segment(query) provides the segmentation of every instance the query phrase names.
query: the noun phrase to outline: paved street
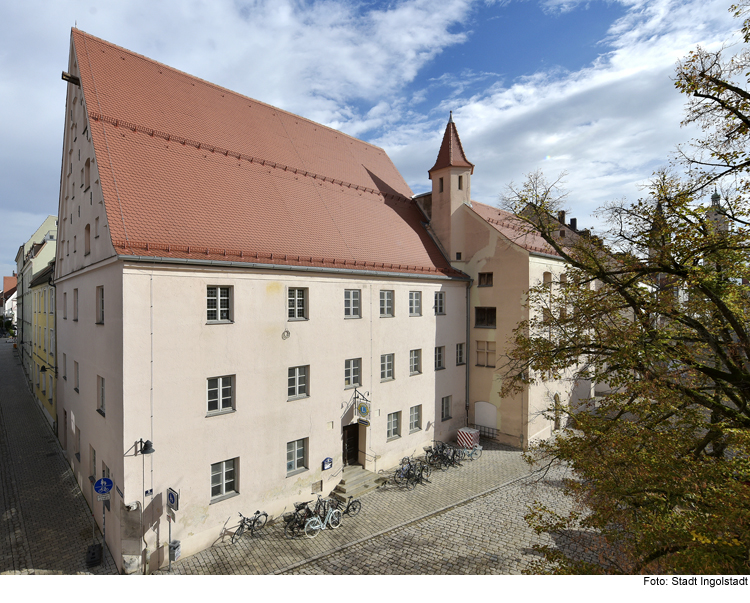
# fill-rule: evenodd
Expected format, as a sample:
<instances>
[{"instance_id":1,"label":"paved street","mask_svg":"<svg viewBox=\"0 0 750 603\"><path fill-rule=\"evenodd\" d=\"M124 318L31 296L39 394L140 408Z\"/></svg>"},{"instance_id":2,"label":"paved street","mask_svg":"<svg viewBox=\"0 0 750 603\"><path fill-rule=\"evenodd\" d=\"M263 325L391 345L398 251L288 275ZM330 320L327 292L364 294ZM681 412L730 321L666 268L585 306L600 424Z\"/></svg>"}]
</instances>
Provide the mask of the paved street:
<instances>
[{"instance_id":1,"label":"paved street","mask_svg":"<svg viewBox=\"0 0 750 603\"><path fill-rule=\"evenodd\" d=\"M0 339L0 574L117 574L116 567L106 548L104 561L99 567L87 568L85 561L88 546L92 544L92 521L91 513L50 426L27 388L18 356L9 340ZM101 542L101 534L96 530L97 542Z\"/></svg>"}]
</instances>

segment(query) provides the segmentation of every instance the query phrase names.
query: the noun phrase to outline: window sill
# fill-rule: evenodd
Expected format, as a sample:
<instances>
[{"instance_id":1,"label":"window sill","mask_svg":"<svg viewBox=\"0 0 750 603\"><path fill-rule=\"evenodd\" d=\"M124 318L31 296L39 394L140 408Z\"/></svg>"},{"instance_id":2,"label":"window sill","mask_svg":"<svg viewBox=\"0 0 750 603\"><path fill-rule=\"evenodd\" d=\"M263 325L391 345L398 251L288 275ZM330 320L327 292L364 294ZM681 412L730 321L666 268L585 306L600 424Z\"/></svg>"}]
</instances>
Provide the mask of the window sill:
<instances>
[{"instance_id":1,"label":"window sill","mask_svg":"<svg viewBox=\"0 0 750 603\"><path fill-rule=\"evenodd\" d=\"M463 366L467 364L464 362L458 362L457 361L456 366Z\"/></svg>"},{"instance_id":2,"label":"window sill","mask_svg":"<svg viewBox=\"0 0 750 603\"><path fill-rule=\"evenodd\" d=\"M486 365L477 364L474 366L478 367L491 368L497 368L493 365Z\"/></svg>"},{"instance_id":3,"label":"window sill","mask_svg":"<svg viewBox=\"0 0 750 603\"><path fill-rule=\"evenodd\" d=\"M90 252L86 252L85 251L84 256L86 256L90 255Z\"/></svg>"},{"instance_id":4,"label":"window sill","mask_svg":"<svg viewBox=\"0 0 750 603\"><path fill-rule=\"evenodd\" d=\"M96 411L98 413L103 417L105 417L105 413L101 408L97 408Z\"/></svg>"},{"instance_id":5,"label":"window sill","mask_svg":"<svg viewBox=\"0 0 750 603\"><path fill-rule=\"evenodd\" d=\"M363 317L361 316L344 316L345 320L357 319L361 319Z\"/></svg>"},{"instance_id":6,"label":"window sill","mask_svg":"<svg viewBox=\"0 0 750 603\"><path fill-rule=\"evenodd\" d=\"M444 370L447 368L444 366L438 366L440 367L435 367L435 371Z\"/></svg>"},{"instance_id":7,"label":"window sill","mask_svg":"<svg viewBox=\"0 0 750 603\"><path fill-rule=\"evenodd\" d=\"M410 376L415 376L423 374L419 371L417 372L410 372Z\"/></svg>"},{"instance_id":8,"label":"window sill","mask_svg":"<svg viewBox=\"0 0 750 603\"><path fill-rule=\"evenodd\" d=\"M304 395L300 395L291 397L288 397L287 401L292 401L304 399L309 398L309 395L305 394Z\"/></svg>"},{"instance_id":9,"label":"window sill","mask_svg":"<svg viewBox=\"0 0 750 603\"><path fill-rule=\"evenodd\" d=\"M358 384L346 385L344 389L347 390L356 389L357 387L361 387L361 384L357 383Z\"/></svg>"},{"instance_id":10,"label":"window sill","mask_svg":"<svg viewBox=\"0 0 750 603\"><path fill-rule=\"evenodd\" d=\"M227 324L234 324L234 321L230 320L207 320L206 325Z\"/></svg>"},{"instance_id":11,"label":"window sill","mask_svg":"<svg viewBox=\"0 0 750 603\"><path fill-rule=\"evenodd\" d=\"M410 435L417 432L422 431L421 427L419 428L411 429L409 433Z\"/></svg>"},{"instance_id":12,"label":"window sill","mask_svg":"<svg viewBox=\"0 0 750 603\"><path fill-rule=\"evenodd\" d=\"M493 285L477 285L478 288L489 288L493 287Z\"/></svg>"},{"instance_id":13,"label":"window sill","mask_svg":"<svg viewBox=\"0 0 750 603\"><path fill-rule=\"evenodd\" d=\"M300 318L287 318L288 322L300 322L306 321L310 320L306 317L302 317Z\"/></svg>"},{"instance_id":14,"label":"window sill","mask_svg":"<svg viewBox=\"0 0 750 603\"><path fill-rule=\"evenodd\" d=\"M76 318L72 319L74 322L77 322L78 320L79 319Z\"/></svg>"},{"instance_id":15,"label":"window sill","mask_svg":"<svg viewBox=\"0 0 750 603\"><path fill-rule=\"evenodd\" d=\"M385 315L382 314L381 313L380 318L393 318L394 316L393 314L389 314Z\"/></svg>"},{"instance_id":16,"label":"window sill","mask_svg":"<svg viewBox=\"0 0 750 603\"><path fill-rule=\"evenodd\" d=\"M98 321L94 323L97 325L101 325L105 324L104 321Z\"/></svg>"},{"instance_id":17,"label":"window sill","mask_svg":"<svg viewBox=\"0 0 750 603\"><path fill-rule=\"evenodd\" d=\"M229 409L225 409L214 411L208 411L206 415L205 416L206 418L211 417L222 415L231 414L237 411L234 407Z\"/></svg>"},{"instance_id":18,"label":"window sill","mask_svg":"<svg viewBox=\"0 0 750 603\"><path fill-rule=\"evenodd\" d=\"M211 505L232 498L239 495L239 492L234 491L223 495L212 498L208 505Z\"/></svg>"},{"instance_id":19,"label":"window sill","mask_svg":"<svg viewBox=\"0 0 750 603\"><path fill-rule=\"evenodd\" d=\"M411 314L410 312L409 317L420 317L423 315L419 314Z\"/></svg>"},{"instance_id":20,"label":"window sill","mask_svg":"<svg viewBox=\"0 0 750 603\"><path fill-rule=\"evenodd\" d=\"M75 387L74 390L76 393L79 393L79 388Z\"/></svg>"},{"instance_id":21,"label":"window sill","mask_svg":"<svg viewBox=\"0 0 750 603\"><path fill-rule=\"evenodd\" d=\"M308 471L308 467L304 467L295 470L291 472L287 472L286 476L287 478L295 476L304 472Z\"/></svg>"},{"instance_id":22,"label":"window sill","mask_svg":"<svg viewBox=\"0 0 750 603\"><path fill-rule=\"evenodd\" d=\"M390 378L381 379L381 383L393 381L396 379L393 377L388 377Z\"/></svg>"},{"instance_id":23,"label":"window sill","mask_svg":"<svg viewBox=\"0 0 750 603\"><path fill-rule=\"evenodd\" d=\"M95 235L95 237L93 238L98 239L99 237L99 235Z\"/></svg>"},{"instance_id":24,"label":"window sill","mask_svg":"<svg viewBox=\"0 0 750 603\"><path fill-rule=\"evenodd\" d=\"M488 326L490 325L475 325L474 329L475 328L480 329L496 329L496 325Z\"/></svg>"},{"instance_id":25,"label":"window sill","mask_svg":"<svg viewBox=\"0 0 750 603\"><path fill-rule=\"evenodd\" d=\"M444 316L447 314L444 312L436 312L435 315L438 316Z\"/></svg>"},{"instance_id":26,"label":"window sill","mask_svg":"<svg viewBox=\"0 0 750 603\"><path fill-rule=\"evenodd\" d=\"M401 437L400 435L396 435L386 439L387 444L389 442L400 439Z\"/></svg>"},{"instance_id":27,"label":"window sill","mask_svg":"<svg viewBox=\"0 0 750 603\"><path fill-rule=\"evenodd\" d=\"M449 417L445 417L441 419L441 423L442 422L448 421L452 419L452 417L448 416Z\"/></svg>"}]
</instances>

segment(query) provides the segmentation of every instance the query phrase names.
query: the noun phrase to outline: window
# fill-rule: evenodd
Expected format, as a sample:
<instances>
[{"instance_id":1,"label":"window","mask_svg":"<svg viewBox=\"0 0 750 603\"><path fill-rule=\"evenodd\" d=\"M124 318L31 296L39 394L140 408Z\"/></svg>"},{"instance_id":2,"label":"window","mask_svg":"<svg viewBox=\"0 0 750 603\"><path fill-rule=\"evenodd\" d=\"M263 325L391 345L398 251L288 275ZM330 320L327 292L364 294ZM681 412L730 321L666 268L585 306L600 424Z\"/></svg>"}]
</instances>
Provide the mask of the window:
<instances>
[{"instance_id":1,"label":"window","mask_svg":"<svg viewBox=\"0 0 750 603\"><path fill-rule=\"evenodd\" d=\"M475 307L475 328L496 328L496 308L484 307Z\"/></svg>"},{"instance_id":2,"label":"window","mask_svg":"<svg viewBox=\"0 0 750 603\"><path fill-rule=\"evenodd\" d=\"M43 339L42 337L43 349L45 351L47 351L47 338L48 336L47 327L44 327L43 330Z\"/></svg>"},{"instance_id":3,"label":"window","mask_svg":"<svg viewBox=\"0 0 750 603\"><path fill-rule=\"evenodd\" d=\"M75 455L78 461L80 462L80 441L81 439L80 430L77 426L75 429Z\"/></svg>"},{"instance_id":4,"label":"window","mask_svg":"<svg viewBox=\"0 0 750 603\"><path fill-rule=\"evenodd\" d=\"M409 316L421 316L421 291L409 291Z\"/></svg>"},{"instance_id":5,"label":"window","mask_svg":"<svg viewBox=\"0 0 750 603\"><path fill-rule=\"evenodd\" d=\"M456 365L461 365L465 364L465 343L460 343L456 345Z\"/></svg>"},{"instance_id":6,"label":"window","mask_svg":"<svg viewBox=\"0 0 750 603\"><path fill-rule=\"evenodd\" d=\"M409 427L410 433L421 430L421 404L410 408L410 422Z\"/></svg>"},{"instance_id":7,"label":"window","mask_svg":"<svg viewBox=\"0 0 750 603\"><path fill-rule=\"evenodd\" d=\"M54 315L55 311L55 290L56 289L52 288L49 291L49 313Z\"/></svg>"},{"instance_id":8,"label":"window","mask_svg":"<svg viewBox=\"0 0 750 603\"><path fill-rule=\"evenodd\" d=\"M95 482L97 478L96 457L96 452L94 448L90 445L90 475Z\"/></svg>"},{"instance_id":9,"label":"window","mask_svg":"<svg viewBox=\"0 0 750 603\"><path fill-rule=\"evenodd\" d=\"M421 350L410 350L410 375L421 374Z\"/></svg>"},{"instance_id":10,"label":"window","mask_svg":"<svg viewBox=\"0 0 750 603\"><path fill-rule=\"evenodd\" d=\"M90 165L91 161L90 158L87 158L84 167L84 175L83 180L86 191L90 186Z\"/></svg>"},{"instance_id":11,"label":"window","mask_svg":"<svg viewBox=\"0 0 750 603\"><path fill-rule=\"evenodd\" d=\"M207 286L207 322L230 321L230 287Z\"/></svg>"},{"instance_id":12,"label":"window","mask_svg":"<svg viewBox=\"0 0 750 603\"><path fill-rule=\"evenodd\" d=\"M43 394L46 393L46 375L45 375L40 372L38 375L38 379L40 383L41 391Z\"/></svg>"},{"instance_id":13,"label":"window","mask_svg":"<svg viewBox=\"0 0 750 603\"><path fill-rule=\"evenodd\" d=\"M434 360L435 370L440 370L445 368L444 361L445 353L445 349L444 345L439 347L435 347Z\"/></svg>"},{"instance_id":14,"label":"window","mask_svg":"<svg viewBox=\"0 0 750 603\"><path fill-rule=\"evenodd\" d=\"M344 295L344 312L345 318L357 318L361 317L360 310L360 290L345 290Z\"/></svg>"},{"instance_id":15,"label":"window","mask_svg":"<svg viewBox=\"0 0 750 603\"><path fill-rule=\"evenodd\" d=\"M213 377L207 380L207 409L208 413L217 413L230 411L234 409L233 387L233 376Z\"/></svg>"},{"instance_id":16,"label":"window","mask_svg":"<svg viewBox=\"0 0 750 603\"><path fill-rule=\"evenodd\" d=\"M385 354L381 356L381 381L385 381L394 379L394 374L393 370L394 366L394 354Z\"/></svg>"},{"instance_id":17,"label":"window","mask_svg":"<svg viewBox=\"0 0 750 603\"><path fill-rule=\"evenodd\" d=\"M435 302L434 307L436 315L445 315L445 292L439 291L435 293Z\"/></svg>"},{"instance_id":18,"label":"window","mask_svg":"<svg viewBox=\"0 0 750 603\"><path fill-rule=\"evenodd\" d=\"M490 272L486 273L478 273L478 287L493 287L493 273Z\"/></svg>"},{"instance_id":19,"label":"window","mask_svg":"<svg viewBox=\"0 0 750 603\"><path fill-rule=\"evenodd\" d=\"M396 438L400 436L400 412L397 412L388 414L387 421L387 439Z\"/></svg>"},{"instance_id":20,"label":"window","mask_svg":"<svg viewBox=\"0 0 750 603\"><path fill-rule=\"evenodd\" d=\"M290 288L288 291L288 318L294 320L300 320L308 318L307 309L307 288Z\"/></svg>"},{"instance_id":21,"label":"window","mask_svg":"<svg viewBox=\"0 0 750 603\"><path fill-rule=\"evenodd\" d=\"M361 363L361 359L349 359L345 360L345 387L355 387L361 385L360 373Z\"/></svg>"},{"instance_id":22,"label":"window","mask_svg":"<svg viewBox=\"0 0 750 603\"><path fill-rule=\"evenodd\" d=\"M86 224L84 235L84 255L89 255L90 253L91 230L90 224Z\"/></svg>"},{"instance_id":23,"label":"window","mask_svg":"<svg viewBox=\"0 0 750 603\"><path fill-rule=\"evenodd\" d=\"M73 244L74 249L73 250L75 254L77 251L77 236L74 235L73 241L74 245Z\"/></svg>"},{"instance_id":24,"label":"window","mask_svg":"<svg viewBox=\"0 0 750 603\"><path fill-rule=\"evenodd\" d=\"M456 261L461 261L462 259L462 253L460 252L456 252Z\"/></svg>"},{"instance_id":25,"label":"window","mask_svg":"<svg viewBox=\"0 0 750 603\"><path fill-rule=\"evenodd\" d=\"M288 368L288 399L306 397L309 395L308 390L308 372L309 366L300 366L296 367Z\"/></svg>"},{"instance_id":26,"label":"window","mask_svg":"<svg viewBox=\"0 0 750 603\"><path fill-rule=\"evenodd\" d=\"M441 420L444 421L451 419L452 396L447 396L442 398L441 403Z\"/></svg>"},{"instance_id":27,"label":"window","mask_svg":"<svg viewBox=\"0 0 750 603\"><path fill-rule=\"evenodd\" d=\"M105 416L106 407L105 404L105 378L97 375L97 411L103 416Z\"/></svg>"},{"instance_id":28,"label":"window","mask_svg":"<svg viewBox=\"0 0 750 603\"><path fill-rule=\"evenodd\" d=\"M235 470L238 459L232 459L217 463L211 465L211 498L215 499L219 497L223 497L237 492Z\"/></svg>"},{"instance_id":29,"label":"window","mask_svg":"<svg viewBox=\"0 0 750 603\"><path fill-rule=\"evenodd\" d=\"M477 366L485 366L495 368L495 359L496 343L489 341L477 341Z\"/></svg>"},{"instance_id":30,"label":"window","mask_svg":"<svg viewBox=\"0 0 750 603\"><path fill-rule=\"evenodd\" d=\"M76 321L78 320L78 289L74 289L73 292L73 320Z\"/></svg>"},{"instance_id":31,"label":"window","mask_svg":"<svg viewBox=\"0 0 750 603\"><path fill-rule=\"evenodd\" d=\"M287 443L287 462L286 466L287 474L288 475L302 471L307 468L306 456L307 450L307 438L301 439Z\"/></svg>"},{"instance_id":32,"label":"window","mask_svg":"<svg viewBox=\"0 0 750 603\"><path fill-rule=\"evenodd\" d=\"M99 236L99 217L96 217L95 220L95 237L93 238L98 238Z\"/></svg>"},{"instance_id":33,"label":"window","mask_svg":"<svg viewBox=\"0 0 750 603\"><path fill-rule=\"evenodd\" d=\"M53 378L51 374L48 374L48 399L50 403L51 404L53 400L53 390L54 392L53 383Z\"/></svg>"},{"instance_id":34,"label":"window","mask_svg":"<svg viewBox=\"0 0 750 603\"><path fill-rule=\"evenodd\" d=\"M62 367L62 375L64 380L67 380L67 356L64 352L63 354Z\"/></svg>"},{"instance_id":35,"label":"window","mask_svg":"<svg viewBox=\"0 0 750 603\"><path fill-rule=\"evenodd\" d=\"M79 392L79 365L77 361L74 361L74 388L76 392Z\"/></svg>"},{"instance_id":36,"label":"window","mask_svg":"<svg viewBox=\"0 0 750 603\"><path fill-rule=\"evenodd\" d=\"M67 292L63 292L63 319L67 319Z\"/></svg>"},{"instance_id":37,"label":"window","mask_svg":"<svg viewBox=\"0 0 750 603\"><path fill-rule=\"evenodd\" d=\"M104 324L104 286L98 286L96 289L96 299L97 317L96 324Z\"/></svg>"},{"instance_id":38,"label":"window","mask_svg":"<svg viewBox=\"0 0 750 603\"><path fill-rule=\"evenodd\" d=\"M439 191L440 193L444 192L444 181L442 177L440 178L439 179Z\"/></svg>"},{"instance_id":39,"label":"window","mask_svg":"<svg viewBox=\"0 0 750 603\"><path fill-rule=\"evenodd\" d=\"M380 290L380 317L394 317L394 290Z\"/></svg>"},{"instance_id":40,"label":"window","mask_svg":"<svg viewBox=\"0 0 750 603\"><path fill-rule=\"evenodd\" d=\"M50 329L49 332L49 354L54 356L55 352L55 336L54 329Z\"/></svg>"},{"instance_id":41,"label":"window","mask_svg":"<svg viewBox=\"0 0 750 603\"><path fill-rule=\"evenodd\" d=\"M463 190L463 178L460 174L458 177L458 190Z\"/></svg>"}]
</instances>

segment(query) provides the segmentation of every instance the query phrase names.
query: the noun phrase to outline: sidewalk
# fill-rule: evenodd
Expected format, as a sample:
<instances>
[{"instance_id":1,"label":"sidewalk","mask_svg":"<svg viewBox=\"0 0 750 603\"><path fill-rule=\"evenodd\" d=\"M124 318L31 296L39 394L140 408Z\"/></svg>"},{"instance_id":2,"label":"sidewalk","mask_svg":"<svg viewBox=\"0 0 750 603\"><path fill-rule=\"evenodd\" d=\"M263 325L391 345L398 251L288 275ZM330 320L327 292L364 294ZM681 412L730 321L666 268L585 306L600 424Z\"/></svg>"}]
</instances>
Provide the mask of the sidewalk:
<instances>
[{"instance_id":1,"label":"sidewalk","mask_svg":"<svg viewBox=\"0 0 750 603\"><path fill-rule=\"evenodd\" d=\"M27 387L18 355L9 339L0 339L0 574L117 574L117 568L105 546L102 565L87 569L85 561L88 546L92 544L93 517L53 432ZM101 533L96 529L96 541L101 543Z\"/></svg>"},{"instance_id":2,"label":"sidewalk","mask_svg":"<svg viewBox=\"0 0 750 603\"><path fill-rule=\"evenodd\" d=\"M280 574L338 551L345 553L348 547L370 540L390 531L434 515L445 513L462 503L529 475L529 470L519 451L483 440L484 452L481 458L475 461L464 461L463 466L433 473L429 484L419 485L411 492L390 484L362 497L362 511L355 519L346 517L338 530L325 530L314 539L302 537L291 541L284 537L282 521L267 525L265 529L251 537L247 532L237 544L231 545L231 534L237 522L235 518L228 518L227 528L223 538L211 548L173 563L172 574L224 575L229 574ZM246 515L251 515L256 509L247 509ZM166 574L168 569L164 568L157 573ZM311 495L300 500L315 498Z\"/></svg>"}]
</instances>

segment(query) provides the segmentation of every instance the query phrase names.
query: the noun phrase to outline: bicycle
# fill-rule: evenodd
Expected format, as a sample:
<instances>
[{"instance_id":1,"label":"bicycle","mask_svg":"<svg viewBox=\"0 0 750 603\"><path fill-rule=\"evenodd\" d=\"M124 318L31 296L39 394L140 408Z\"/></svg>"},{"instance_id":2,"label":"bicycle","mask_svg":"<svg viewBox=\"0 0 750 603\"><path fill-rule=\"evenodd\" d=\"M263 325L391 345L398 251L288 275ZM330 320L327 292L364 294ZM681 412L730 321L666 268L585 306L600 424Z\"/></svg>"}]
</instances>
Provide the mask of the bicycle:
<instances>
[{"instance_id":1,"label":"bicycle","mask_svg":"<svg viewBox=\"0 0 750 603\"><path fill-rule=\"evenodd\" d=\"M292 539L296 537L298 533L304 531L305 523L313 516L313 512L308 506L311 501L300 503L294 503L295 509L294 513L288 513L284 515L284 519L285 523L284 532L286 538Z\"/></svg>"},{"instance_id":2,"label":"bicycle","mask_svg":"<svg viewBox=\"0 0 750 603\"><path fill-rule=\"evenodd\" d=\"M354 517L360 512L362 505L359 499L352 500L354 496L349 496L347 502L346 506L342 511L341 507L342 503L337 500L335 503L337 509L341 510L342 515L347 515L350 517Z\"/></svg>"},{"instance_id":3,"label":"bicycle","mask_svg":"<svg viewBox=\"0 0 750 603\"><path fill-rule=\"evenodd\" d=\"M482 445L476 445L470 449L464 449L467 458L472 461L481 457L482 453Z\"/></svg>"},{"instance_id":4,"label":"bicycle","mask_svg":"<svg viewBox=\"0 0 750 603\"><path fill-rule=\"evenodd\" d=\"M233 544L241 538L246 529L250 530L251 536L257 530L262 529L266 524L268 517L268 513L257 510L256 511L253 517L246 517L239 513L241 519L239 525L233 534L231 541Z\"/></svg>"},{"instance_id":5,"label":"bicycle","mask_svg":"<svg viewBox=\"0 0 750 603\"><path fill-rule=\"evenodd\" d=\"M318 501L326 511L325 519L321 520L320 514L314 513L312 517L306 521L304 529L305 535L309 538L315 538L319 532L329 526L334 529L338 528L341 525L342 515L341 511L335 508L333 504L327 504L321 501L321 497L318 495Z\"/></svg>"}]
</instances>

